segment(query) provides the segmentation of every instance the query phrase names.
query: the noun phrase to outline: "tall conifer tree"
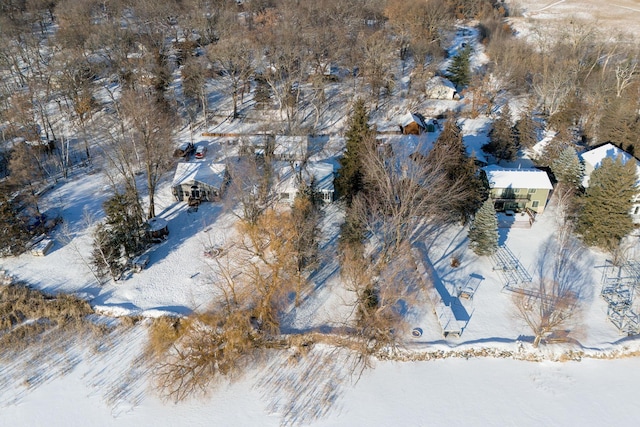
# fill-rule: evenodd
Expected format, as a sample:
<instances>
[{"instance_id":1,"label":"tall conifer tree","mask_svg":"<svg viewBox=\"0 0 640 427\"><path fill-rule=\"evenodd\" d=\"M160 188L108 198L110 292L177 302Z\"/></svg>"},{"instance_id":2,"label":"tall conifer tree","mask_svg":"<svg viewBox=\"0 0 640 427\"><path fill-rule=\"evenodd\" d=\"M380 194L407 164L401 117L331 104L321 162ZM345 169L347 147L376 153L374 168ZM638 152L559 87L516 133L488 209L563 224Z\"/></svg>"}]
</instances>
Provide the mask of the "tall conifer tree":
<instances>
[{"instance_id":1,"label":"tall conifer tree","mask_svg":"<svg viewBox=\"0 0 640 427\"><path fill-rule=\"evenodd\" d=\"M611 251L616 250L621 240L634 228L630 213L632 206L632 199L637 193L636 160L627 161L625 165L619 156L615 161L609 158L605 158L599 167L592 172L587 190L583 200L583 207L578 217L576 228L576 232L581 235L586 244L599 247Z\"/></svg>"},{"instance_id":2,"label":"tall conifer tree","mask_svg":"<svg viewBox=\"0 0 640 427\"><path fill-rule=\"evenodd\" d=\"M445 123L444 128L427 157L427 161L439 165L445 171L452 186L464 186L469 195L466 199L448 206L449 212L454 215L456 220L467 222L479 208L487 195L487 191L478 173L474 158L468 156L463 142L462 133L454 117L449 117Z\"/></svg>"},{"instance_id":3,"label":"tall conifer tree","mask_svg":"<svg viewBox=\"0 0 640 427\"><path fill-rule=\"evenodd\" d=\"M515 125L515 136L516 144L521 148L531 148L537 143L537 139L536 135L538 126L536 122L534 121L532 116L533 112L529 110L530 111L525 111Z\"/></svg>"},{"instance_id":4,"label":"tall conifer tree","mask_svg":"<svg viewBox=\"0 0 640 427\"><path fill-rule=\"evenodd\" d=\"M583 173L583 167L576 152L575 148L571 146L567 146L561 151L559 155L551 164L551 169L558 182L568 185L573 188L577 188L581 185Z\"/></svg>"},{"instance_id":5,"label":"tall conifer tree","mask_svg":"<svg viewBox=\"0 0 640 427\"><path fill-rule=\"evenodd\" d=\"M497 251L499 238L496 213L492 199L488 198L478 211L470 227L468 235L471 249L478 255L491 255Z\"/></svg>"},{"instance_id":6,"label":"tall conifer tree","mask_svg":"<svg viewBox=\"0 0 640 427\"><path fill-rule=\"evenodd\" d=\"M369 124L369 114L366 108L364 100L360 99L355 102L353 114L349 117L348 129L345 135L346 141L346 150L343 156L340 160L341 167L336 178L336 187L339 194L345 197L349 204L353 197L364 188L363 183L363 171L362 156L365 145L370 142L374 137L374 133Z\"/></svg>"},{"instance_id":7,"label":"tall conifer tree","mask_svg":"<svg viewBox=\"0 0 640 427\"><path fill-rule=\"evenodd\" d=\"M468 45L456 55L453 58L451 63L447 69L448 78L455 84L458 89L468 85L471 79L470 59L471 53L471 49Z\"/></svg>"},{"instance_id":8,"label":"tall conifer tree","mask_svg":"<svg viewBox=\"0 0 640 427\"><path fill-rule=\"evenodd\" d=\"M501 114L493 123L493 128L489 135L489 142L482 147L483 151L493 155L496 159L501 160L511 161L515 160L517 153L517 149L515 135L511 121L511 112L507 103L502 109Z\"/></svg>"}]
</instances>

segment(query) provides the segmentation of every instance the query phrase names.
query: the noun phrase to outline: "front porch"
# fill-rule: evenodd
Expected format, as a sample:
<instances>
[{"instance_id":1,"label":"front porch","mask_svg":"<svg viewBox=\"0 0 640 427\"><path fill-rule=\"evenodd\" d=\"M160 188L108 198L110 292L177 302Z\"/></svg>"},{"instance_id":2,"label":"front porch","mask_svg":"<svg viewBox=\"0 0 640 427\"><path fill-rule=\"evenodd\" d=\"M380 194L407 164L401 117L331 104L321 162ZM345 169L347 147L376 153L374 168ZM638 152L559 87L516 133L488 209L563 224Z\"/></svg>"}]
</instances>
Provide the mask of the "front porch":
<instances>
[{"instance_id":1,"label":"front porch","mask_svg":"<svg viewBox=\"0 0 640 427\"><path fill-rule=\"evenodd\" d=\"M512 210L507 210L497 213L498 227L501 228L531 228L531 227L535 221L536 213L530 209L525 208L518 211Z\"/></svg>"}]
</instances>

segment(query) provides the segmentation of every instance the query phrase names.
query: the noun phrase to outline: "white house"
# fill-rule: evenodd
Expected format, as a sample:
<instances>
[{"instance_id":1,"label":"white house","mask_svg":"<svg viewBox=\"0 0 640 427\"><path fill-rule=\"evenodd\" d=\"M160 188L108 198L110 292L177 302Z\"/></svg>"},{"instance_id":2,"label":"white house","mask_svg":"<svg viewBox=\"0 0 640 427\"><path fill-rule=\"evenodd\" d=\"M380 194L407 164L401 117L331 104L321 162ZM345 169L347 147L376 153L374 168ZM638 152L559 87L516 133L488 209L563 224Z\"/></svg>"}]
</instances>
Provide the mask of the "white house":
<instances>
[{"instance_id":1,"label":"white house","mask_svg":"<svg viewBox=\"0 0 640 427\"><path fill-rule=\"evenodd\" d=\"M203 201L214 201L219 200L224 190L228 180L228 175L225 163L189 162L180 162L177 165L172 184L172 192L177 201L186 201L197 204Z\"/></svg>"},{"instance_id":2,"label":"white house","mask_svg":"<svg viewBox=\"0 0 640 427\"><path fill-rule=\"evenodd\" d=\"M605 158L609 158L615 160L620 156L625 165L628 161L634 161L636 165L636 185L640 190L640 163L637 159L621 149L610 143L607 143L600 146L584 152L579 155L584 164L584 175L582 185L588 189L591 173L600 166ZM640 224L640 191L633 199L633 205L630 213L634 224Z\"/></svg>"},{"instance_id":3,"label":"white house","mask_svg":"<svg viewBox=\"0 0 640 427\"><path fill-rule=\"evenodd\" d=\"M312 181L315 187L320 194L323 202L328 203L332 202L334 197L334 168L332 164L325 162L312 162L301 165L297 163L283 162L274 162L273 166L276 179L275 190L278 196L280 202L292 204L302 184L311 185Z\"/></svg>"},{"instance_id":4,"label":"white house","mask_svg":"<svg viewBox=\"0 0 640 427\"><path fill-rule=\"evenodd\" d=\"M446 78L438 76L435 76L427 81L425 85L425 92L427 97L431 99L446 100L458 100L460 97L458 93L454 84Z\"/></svg>"}]
</instances>

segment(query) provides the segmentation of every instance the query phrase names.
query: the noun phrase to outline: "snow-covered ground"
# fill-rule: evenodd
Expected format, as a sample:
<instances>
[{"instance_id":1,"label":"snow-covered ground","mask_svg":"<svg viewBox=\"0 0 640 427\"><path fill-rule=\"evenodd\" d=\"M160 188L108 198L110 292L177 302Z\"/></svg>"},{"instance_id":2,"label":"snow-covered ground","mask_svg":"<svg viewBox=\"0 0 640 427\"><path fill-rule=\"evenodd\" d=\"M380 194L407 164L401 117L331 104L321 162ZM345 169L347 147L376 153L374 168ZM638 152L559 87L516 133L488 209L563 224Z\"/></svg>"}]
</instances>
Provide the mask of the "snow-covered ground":
<instances>
[{"instance_id":1,"label":"snow-covered ground","mask_svg":"<svg viewBox=\"0 0 640 427\"><path fill-rule=\"evenodd\" d=\"M592 22L594 27L609 35L626 34L632 36L636 35L640 30L640 3L636 0L617 0L612 2L599 0L505 0L516 14L511 20L519 31L527 32L534 25L551 23L576 21L586 23Z\"/></svg>"},{"instance_id":2,"label":"snow-covered ground","mask_svg":"<svg viewBox=\"0 0 640 427\"><path fill-rule=\"evenodd\" d=\"M419 243L441 298L452 298L460 286L473 285L473 299L461 301L455 312L463 331L461 337L444 339L431 302L425 297L408 309L411 326L422 328L422 336L416 339L407 334L406 354L417 359L427 351L429 359L445 353L452 358L422 362L379 362L356 383L346 364L325 356L322 350L298 367L276 357L268 367L256 367L235 384L219 384L206 398L176 405L162 401L154 390L149 368L139 358L146 335L144 324L118 336L114 346L96 354L76 345L61 360L51 359L50 373L43 378L41 371L20 368L20 362L0 370L5 386L0 393L0 425L67 425L81 418L91 425L203 425L212 421L224 425L272 425L295 423L319 425L389 425L398 422L411 425L493 425L563 425L576 420L597 424L632 425L637 412L633 404L634 376L629 374L640 366L640 359L612 360L585 359L582 363L534 362L485 358L465 360L458 353L473 350L503 351L518 358L556 359L567 347L555 344L535 353L531 348L531 331L516 317L511 293L505 289L489 258L477 256L467 249L466 228L455 225L430 235ZM214 295L211 268L203 254L205 246L225 245L235 219L220 203L202 204L197 212L189 212L184 203L175 202L169 188L170 176L165 179L157 197L157 212L169 222L170 238L151 249L149 267L118 282L98 285L86 265L91 243L89 223L101 218L101 204L107 196L101 172L76 175L44 195L43 209L59 209L67 225L54 231L55 247L45 258L28 254L2 260L1 269L45 291L75 293L88 299L97 311L109 315L141 314L150 317L165 313L187 314L208 304ZM589 289L574 350L583 351L586 357L611 356L617 352L632 353L640 348L638 341L624 338L606 318L606 303L598 296L605 255L590 249L579 259L584 282ZM285 328L298 331L340 324L350 309L345 304L349 297L341 287L335 259L328 259L313 277L315 292L287 316ZM545 244L553 238L557 226L555 208L552 203L530 229L501 229L500 243L505 243L534 277L544 254ZM336 204L325 209L323 248L330 250L342 219ZM467 138L483 140L485 124L468 120L463 123ZM311 370L319 384L303 384L300 380ZM460 267L451 268L451 257L460 259Z\"/></svg>"},{"instance_id":3,"label":"snow-covered ground","mask_svg":"<svg viewBox=\"0 0 640 427\"><path fill-rule=\"evenodd\" d=\"M98 381L119 374L119 370L106 373L100 371L111 366L107 363L83 363L63 378L42 385L16 403L0 407L0 425L61 427L71 425L94 426L207 426L212 425L235 426L277 426L298 422L303 425L324 426L393 426L397 425L462 426L478 425L487 426L565 426L569 425L596 426L602 425L635 426L640 416L640 409L636 403L637 377L634 373L640 368L640 359L602 360L585 360L581 362L546 362L536 363L503 359L463 359L457 358L426 362L379 362L374 369L365 371L355 386L350 376L335 374L333 382L319 381L318 385L331 387L333 403L323 418L315 419L312 413L287 413L286 408L295 406L300 390L286 389L274 393L273 384L265 381L266 369L254 369L233 385L222 384L208 396L175 405L159 400L148 386L140 385L130 397L130 405L113 406L106 403ZM290 366L291 375L300 373ZM8 394L11 390L2 390L0 394Z\"/></svg>"},{"instance_id":4,"label":"snow-covered ground","mask_svg":"<svg viewBox=\"0 0 640 427\"><path fill-rule=\"evenodd\" d=\"M459 287L473 284L473 299L460 301L456 317L461 321L462 337L444 340L431 302L425 297L408 309L410 323L424 332L417 340L407 333L406 350L409 356L448 354L449 358L419 362L378 362L359 377L342 354L320 347L294 366L280 355L264 366L255 366L234 384L219 383L207 397L177 404L162 401L154 388L150 368L140 357L146 337L145 323L115 335L112 343L99 350L76 344L61 356L45 360L46 376L41 369L25 369L20 358L0 369L0 425L39 426L86 425L104 426L119 425L279 425L283 424L338 425L636 425L639 411L635 401L636 379L633 374L640 366L640 359L598 360L594 357L637 352L640 346L637 340L623 338L606 317L607 306L598 295L605 254L586 250L579 265L587 289L580 329L572 348L589 356L580 362L551 362L568 348L559 344L536 351L530 350L531 332L516 315L511 297L489 259L478 257L468 250L465 227L451 226L422 240L419 244L441 299L451 298ZM156 196L156 212L169 222L170 238L150 250L148 268L114 283L99 285L88 268L92 225L103 216L101 205L109 195L100 169L91 174L79 173L60 183L42 199L42 208L58 210L66 223L52 234L55 243L52 252L41 258L29 254L0 260L0 269L48 293L66 292L86 298L98 312L110 316L138 314L151 318L168 312L183 315L207 305L214 295L212 268L203 254L205 247L226 244L235 219L222 204L203 204L195 213L173 199L169 186L172 177L167 174ZM340 324L348 311L335 260L329 256L312 279L315 292L286 317L285 329L304 330ZM556 233L555 208L552 204L530 229L502 229L500 238L534 277L543 257L543 249ZM346 101L336 99L318 129L331 133L331 139L314 156L314 160L333 160L339 153L337 134L345 117ZM460 120L468 150L479 157L490 125L487 118ZM323 224L325 250L330 253L342 219L335 205L327 208ZM221 117L208 130L214 132L254 133L259 126L247 119L242 125ZM548 360L537 362L488 357L466 359L458 354L473 349ZM553 3L528 2L527 16L538 16L574 2L562 1ZM379 128L396 126L395 117L406 112L406 105L401 99L382 120L373 113ZM436 112L462 105L456 101L426 101L420 106ZM227 155L224 146L211 142L208 155L219 159ZM473 57L474 66L480 66L486 59L481 52ZM450 258L459 258L461 265L452 269ZM201 139L184 133L181 139ZM451 47L456 50L462 38Z\"/></svg>"}]
</instances>

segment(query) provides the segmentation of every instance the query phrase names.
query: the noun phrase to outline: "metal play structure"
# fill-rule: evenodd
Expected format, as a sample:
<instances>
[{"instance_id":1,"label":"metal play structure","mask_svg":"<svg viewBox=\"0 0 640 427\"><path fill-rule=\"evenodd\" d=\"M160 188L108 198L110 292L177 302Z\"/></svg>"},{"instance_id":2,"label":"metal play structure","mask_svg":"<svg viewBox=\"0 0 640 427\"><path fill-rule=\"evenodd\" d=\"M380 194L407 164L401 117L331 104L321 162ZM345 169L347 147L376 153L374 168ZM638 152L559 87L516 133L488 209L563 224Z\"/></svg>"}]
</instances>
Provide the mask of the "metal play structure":
<instances>
[{"instance_id":1,"label":"metal play structure","mask_svg":"<svg viewBox=\"0 0 640 427\"><path fill-rule=\"evenodd\" d=\"M523 290L520 285L527 284L532 282L532 277L520 261L506 245L502 245L498 249L491 257L494 265L493 270L498 272L502 279L506 290L522 292Z\"/></svg>"},{"instance_id":2,"label":"metal play structure","mask_svg":"<svg viewBox=\"0 0 640 427\"><path fill-rule=\"evenodd\" d=\"M635 335L640 333L640 317L634 304L634 299L636 291L640 288L640 263L633 261L628 261L618 267L611 262L607 261L603 269L601 295L608 304L607 316L612 323L623 333L630 335Z\"/></svg>"}]
</instances>

